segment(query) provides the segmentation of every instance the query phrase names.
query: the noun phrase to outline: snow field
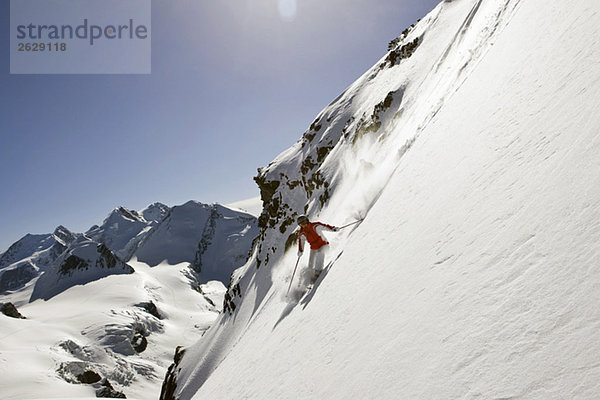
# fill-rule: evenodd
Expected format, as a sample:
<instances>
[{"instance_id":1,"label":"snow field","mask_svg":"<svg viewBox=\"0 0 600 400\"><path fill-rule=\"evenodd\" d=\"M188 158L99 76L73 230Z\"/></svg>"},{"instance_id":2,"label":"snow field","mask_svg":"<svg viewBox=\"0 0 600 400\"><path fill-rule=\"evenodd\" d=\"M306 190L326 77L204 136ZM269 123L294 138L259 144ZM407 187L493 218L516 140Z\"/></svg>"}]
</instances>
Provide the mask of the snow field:
<instances>
[{"instance_id":1,"label":"snow field","mask_svg":"<svg viewBox=\"0 0 600 400\"><path fill-rule=\"evenodd\" d=\"M89 385L68 383L57 377L57 370L61 363L77 363L85 361L89 368L109 378L115 389L122 391L130 398L148 399L157 397L167 368L171 363L176 345L185 346L195 342L214 321L220 309L225 288L220 282L210 282L202 287L217 307L211 305L203 295L191 289L191 282L182 274L188 264L173 265L163 264L152 268L134 259L129 262L137 272L130 275L113 275L82 286L75 286L47 301L40 300L19 306L19 311L29 319L17 320L1 315L0 336L3 343L0 384L3 399L16 400L95 397L93 388ZM147 349L137 355L130 349L131 326L144 328L148 342ZM152 301L164 318L159 320L134 304ZM77 357L59 345L68 340L74 342L83 356Z\"/></svg>"}]
</instances>

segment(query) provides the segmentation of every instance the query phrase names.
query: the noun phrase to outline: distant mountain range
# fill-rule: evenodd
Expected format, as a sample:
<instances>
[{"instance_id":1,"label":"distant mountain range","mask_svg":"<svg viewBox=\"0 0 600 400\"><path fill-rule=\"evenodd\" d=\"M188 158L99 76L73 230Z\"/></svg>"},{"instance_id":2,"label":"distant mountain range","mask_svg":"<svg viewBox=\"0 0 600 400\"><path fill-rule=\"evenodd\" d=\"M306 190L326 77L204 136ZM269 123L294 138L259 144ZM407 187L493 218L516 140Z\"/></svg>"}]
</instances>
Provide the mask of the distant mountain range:
<instances>
[{"instance_id":1,"label":"distant mountain range","mask_svg":"<svg viewBox=\"0 0 600 400\"><path fill-rule=\"evenodd\" d=\"M86 233L75 233L62 226L57 227L52 234L34 235L28 234L16 242L0 255L0 293L19 290L32 285L31 301L39 298L48 299L74 285L83 284L114 274L129 274L134 272L128 261L135 258L152 266L165 262L171 264L187 262L200 281L219 280L226 285L233 270L243 265L248 255L252 241L258 233L256 217L218 204L204 204L193 200L180 206L170 207L160 203L155 203L140 211L130 210L123 207L115 208L100 226L94 225Z\"/></svg>"},{"instance_id":2,"label":"distant mountain range","mask_svg":"<svg viewBox=\"0 0 600 400\"><path fill-rule=\"evenodd\" d=\"M3 399L106 396L115 397L155 398L176 346L192 344L208 329L222 309L225 291L233 271L244 264L258 231L256 217L240 210L220 205L190 201L174 208L156 202L140 211L119 207L114 209L100 225L95 225L82 234L73 232L61 225L50 234L26 235L0 255L0 334L2 338L0 364L4 378L0 384Z\"/></svg>"}]
</instances>

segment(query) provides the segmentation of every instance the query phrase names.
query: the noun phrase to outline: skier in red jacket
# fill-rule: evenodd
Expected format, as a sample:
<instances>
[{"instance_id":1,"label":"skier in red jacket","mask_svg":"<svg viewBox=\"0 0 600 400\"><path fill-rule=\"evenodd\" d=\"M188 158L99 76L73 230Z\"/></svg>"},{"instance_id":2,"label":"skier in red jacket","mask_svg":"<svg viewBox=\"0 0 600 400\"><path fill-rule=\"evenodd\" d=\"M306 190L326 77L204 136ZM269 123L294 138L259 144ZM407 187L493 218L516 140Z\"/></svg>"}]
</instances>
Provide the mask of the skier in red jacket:
<instances>
[{"instance_id":1,"label":"skier in red jacket","mask_svg":"<svg viewBox=\"0 0 600 400\"><path fill-rule=\"evenodd\" d=\"M325 254L328 248L329 243L322 234L322 230L326 229L335 232L339 231L339 228L319 222L310 222L308 218L304 214L298 218L297 221L300 227L298 234L298 257L303 256L304 240L308 241L310 245L309 270L312 270L312 283L314 283L323 269Z\"/></svg>"}]
</instances>

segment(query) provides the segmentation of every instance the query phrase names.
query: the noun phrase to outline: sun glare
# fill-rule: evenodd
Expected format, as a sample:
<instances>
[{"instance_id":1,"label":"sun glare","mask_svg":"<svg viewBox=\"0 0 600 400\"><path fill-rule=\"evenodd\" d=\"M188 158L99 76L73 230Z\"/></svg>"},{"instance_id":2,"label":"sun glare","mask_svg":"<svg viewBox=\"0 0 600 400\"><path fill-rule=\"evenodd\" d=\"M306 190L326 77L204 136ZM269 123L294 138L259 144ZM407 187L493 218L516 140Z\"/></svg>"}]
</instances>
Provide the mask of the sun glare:
<instances>
[{"instance_id":1,"label":"sun glare","mask_svg":"<svg viewBox=\"0 0 600 400\"><path fill-rule=\"evenodd\" d=\"M295 18L297 9L296 0L278 0L278 8L280 16L285 20L292 20Z\"/></svg>"}]
</instances>

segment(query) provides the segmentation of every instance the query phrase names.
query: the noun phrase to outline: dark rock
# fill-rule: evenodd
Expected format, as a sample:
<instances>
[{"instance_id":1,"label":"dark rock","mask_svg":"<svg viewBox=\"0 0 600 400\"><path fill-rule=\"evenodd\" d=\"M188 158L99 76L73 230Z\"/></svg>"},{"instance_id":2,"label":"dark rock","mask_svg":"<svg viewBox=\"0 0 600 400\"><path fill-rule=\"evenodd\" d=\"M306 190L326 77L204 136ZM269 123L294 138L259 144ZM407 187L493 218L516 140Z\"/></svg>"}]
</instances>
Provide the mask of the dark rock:
<instances>
[{"instance_id":1,"label":"dark rock","mask_svg":"<svg viewBox=\"0 0 600 400\"><path fill-rule=\"evenodd\" d=\"M64 262L59 269L59 273L63 275L72 274L72 271L79 270L83 270L88 268L88 263L81 258L74 255L70 255L70 256L66 258Z\"/></svg>"},{"instance_id":2,"label":"dark rock","mask_svg":"<svg viewBox=\"0 0 600 400\"><path fill-rule=\"evenodd\" d=\"M97 390L96 391L96 397L99 398L127 398L125 394L122 392L116 391L112 386L108 379L105 378L101 383L102 387L101 387Z\"/></svg>"},{"instance_id":3,"label":"dark rock","mask_svg":"<svg viewBox=\"0 0 600 400\"><path fill-rule=\"evenodd\" d=\"M97 247L97 251L101 256L101 260L97 260L96 264L99 265L101 264L100 261L103 260L106 267L109 268L115 268L120 261L110 249L104 244L100 243Z\"/></svg>"},{"instance_id":4,"label":"dark rock","mask_svg":"<svg viewBox=\"0 0 600 400\"><path fill-rule=\"evenodd\" d=\"M212 243L212 239L214 238L217 220L223 216L218 212L216 205L212 205L210 210L210 214L208 219L205 225L202 236L198 245L198 249L195 255L194 262L192 263L192 267L195 272L200 273L202 272L202 256L206 251Z\"/></svg>"},{"instance_id":5,"label":"dark rock","mask_svg":"<svg viewBox=\"0 0 600 400\"><path fill-rule=\"evenodd\" d=\"M233 285L230 284L230 286L224 296L223 311L228 312L231 316L237 307L234 301L236 296L241 297L241 291L239 283Z\"/></svg>"},{"instance_id":6,"label":"dark rock","mask_svg":"<svg viewBox=\"0 0 600 400\"><path fill-rule=\"evenodd\" d=\"M159 312L155 304L151 301L147 302L144 302L136 304L135 306L143 309L150 314L161 320L164 318L162 316Z\"/></svg>"},{"instance_id":7,"label":"dark rock","mask_svg":"<svg viewBox=\"0 0 600 400\"><path fill-rule=\"evenodd\" d=\"M321 128L321 124L318 124L319 120L318 119L318 117L311 125L309 129L318 132Z\"/></svg>"},{"instance_id":8,"label":"dark rock","mask_svg":"<svg viewBox=\"0 0 600 400\"><path fill-rule=\"evenodd\" d=\"M253 178L258 185L260 190L261 195L261 199L263 202L263 204L269 202L273 196L280 183L279 181L267 181L264 176L259 173L259 175Z\"/></svg>"},{"instance_id":9,"label":"dark rock","mask_svg":"<svg viewBox=\"0 0 600 400\"><path fill-rule=\"evenodd\" d=\"M421 37L417 37L411 42L409 42L400 47L390 51L384 63L379 67L382 68L388 65L392 67L399 64L401 60L405 59L410 58L416 49L422 42ZM398 43L394 44L397 45Z\"/></svg>"},{"instance_id":10,"label":"dark rock","mask_svg":"<svg viewBox=\"0 0 600 400\"><path fill-rule=\"evenodd\" d=\"M131 341L131 344L134 349L137 353L141 353L142 352L147 348L148 342L146 338L142 333L136 332L134 336Z\"/></svg>"},{"instance_id":11,"label":"dark rock","mask_svg":"<svg viewBox=\"0 0 600 400\"><path fill-rule=\"evenodd\" d=\"M16 308L12 303L8 302L9 303L5 303L0 306L0 310L3 314L13 318L22 319L27 319L22 315L20 314Z\"/></svg>"},{"instance_id":12,"label":"dark rock","mask_svg":"<svg viewBox=\"0 0 600 400\"><path fill-rule=\"evenodd\" d=\"M177 376L180 370L178 366L185 352L182 346L177 346L174 357L174 363L169 366L165 379L162 386L160 395L159 400L177 400L175 397L175 391L177 387Z\"/></svg>"},{"instance_id":13,"label":"dark rock","mask_svg":"<svg viewBox=\"0 0 600 400\"><path fill-rule=\"evenodd\" d=\"M78 381L85 384L92 384L100 381L102 378L99 374L92 370L86 370L84 373L77 376Z\"/></svg>"}]
</instances>

